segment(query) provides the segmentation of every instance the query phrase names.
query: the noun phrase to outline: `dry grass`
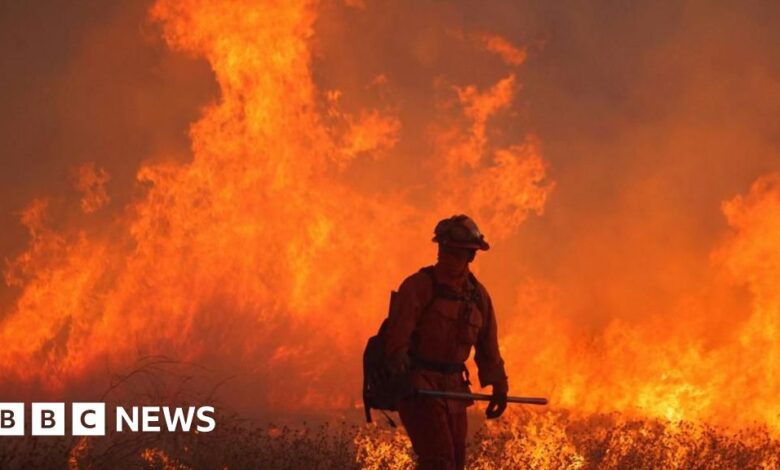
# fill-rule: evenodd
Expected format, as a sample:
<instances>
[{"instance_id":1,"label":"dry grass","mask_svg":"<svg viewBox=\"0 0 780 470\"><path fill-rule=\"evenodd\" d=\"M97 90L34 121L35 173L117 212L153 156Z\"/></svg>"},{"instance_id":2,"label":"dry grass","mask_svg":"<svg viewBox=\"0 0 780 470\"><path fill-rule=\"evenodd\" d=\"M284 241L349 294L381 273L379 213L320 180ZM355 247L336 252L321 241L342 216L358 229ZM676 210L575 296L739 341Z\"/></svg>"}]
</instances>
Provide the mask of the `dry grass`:
<instances>
[{"instance_id":1,"label":"dry grass","mask_svg":"<svg viewBox=\"0 0 780 470\"><path fill-rule=\"evenodd\" d=\"M304 469L413 468L413 458L408 441L402 433L382 426L346 424L290 427L254 426L234 418L220 416L218 429L210 434L180 433L125 433L84 440L77 438L25 437L0 439L0 468L109 468L204 469L221 468ZM701 424L687 423L670 423L648 420L624 420L617 416L598 415L583 419L572 419L560 411L519 415L482 426L469 443L469 469L514 469L518 468L647 469L665 468L706 469L737 468L741 469L780 468L780 442L762 428L730 432Z\"/></svg>"},{"instance_id":2,"label":"dry grass","mask_svg":"<svg viewBox=\"0 0 780 470\"><path fill-rule=\"evenodd\" d=\"M228 413L212 398L220 383L201 368L160 357L151 357L139 362L138 367L125 374L117 375L98 401L106 401L109 409L114 405L175 404L179 406L213 404L222 412L217 418L217 428L212 433L111 433L104 437L0 437L0 469L30 468L53 469L269 469L413 469L414 459L409 442L403 432L389 428L379 416L375 416L379 425L366 425L358 421L315 425L303 423L293 426L259 425ZM510 409L499 421L482 423L469 441L468 468L477 470L530 468L573 469L780 469L780 439L761 426L734 431L692 422L672 423L658 420L628 419L619 415L597 415L576 417L566 412L519 407ZM207 390L203 394L192 390Z\"/></svg>"}]
</instances>

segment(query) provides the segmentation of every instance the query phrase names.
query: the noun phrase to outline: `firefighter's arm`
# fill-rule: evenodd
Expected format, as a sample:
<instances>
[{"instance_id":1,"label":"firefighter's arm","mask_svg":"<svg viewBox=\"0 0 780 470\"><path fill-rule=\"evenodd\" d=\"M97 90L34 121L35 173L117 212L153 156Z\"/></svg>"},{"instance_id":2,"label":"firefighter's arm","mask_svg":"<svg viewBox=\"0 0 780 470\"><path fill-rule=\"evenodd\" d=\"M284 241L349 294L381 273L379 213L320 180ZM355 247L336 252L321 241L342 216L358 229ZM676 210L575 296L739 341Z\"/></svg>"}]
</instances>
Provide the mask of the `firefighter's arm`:
<instances>
[{"instance_id":1,"label":"firefighter's arm","mask_svg":"<svg viewBox=\"0 0 780 470\"><path fill-rule=\"evenodd\" d=\"M409 362L408 354L410 346L412 334L419 320L423 306L422 302L424 285L419 282L419 275L412 275L402 283L394 297L389 314L386 333L385 354L388 367L394 372L403 372L408 368Z\"/></svg>"},{"instance_id":2,"label":"firefighter's arm","mask_svg":"<svg viewBox=\"0 0 780 470\"><path fill-rule=\"evenodd\" d=\"M475 359L478 366L478 373L481 387L492 385L492 397L485 412L488 419L495 419L501 416L507 407L508 381L504 367L504 362L499 352L496 318L492 303L487 291L483 289L484 298L483 303L484 321L476 346Z\"/></svg>"},{"instance_id":3,"label":"firefighter's arm","mask_svg":"<svg viewBox=\"0 0 780 470\"><path fill-rule=\"evenodd\" d=\"M485 289L483 289L483 326L479 334L477 342L475 346L475 361L478 367L478 375L481 387L490 385L494 386L494 390L497 388L507 388L507 378L504 367L504 362L500 354L498 342L497 325L495 313L491 300Z\"/></svg>"}]
</instances>

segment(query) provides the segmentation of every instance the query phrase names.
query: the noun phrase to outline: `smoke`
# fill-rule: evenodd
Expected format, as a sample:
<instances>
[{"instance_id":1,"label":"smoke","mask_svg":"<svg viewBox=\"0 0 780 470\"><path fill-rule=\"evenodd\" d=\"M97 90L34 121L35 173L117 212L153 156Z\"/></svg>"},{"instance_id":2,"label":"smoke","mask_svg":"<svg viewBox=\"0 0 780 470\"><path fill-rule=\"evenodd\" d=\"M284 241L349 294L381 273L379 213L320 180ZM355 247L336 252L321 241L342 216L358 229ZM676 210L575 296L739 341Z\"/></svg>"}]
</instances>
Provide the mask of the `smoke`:
<instances>
[{"instance_id":1,"label":"smoke","mask_svg":"<svg viewBox=\"0 0 780 470\"><path fill-rule=\"evenodd\" d=\"M727 227L719 203L748 188L757 177L777 169L777 127L769 117L778 110L776 33L768 19L777 17L777 8L768 4L735 5L727 3L641 4L623 5L601 2L557 11L554 31L545 28L547 38L541 51L530 59L523 82L533 110L532 115L559 188L547 207L546 218L532 221L521 233L521 245L532 245L525 259L564 288L565 307L577 320L601 326L615 317L638 321L648 315L663 315L673 310L675 302L710 285L708 257ZM729 322L728 315L716 315L721 308L717 303L708 306L712 320Z\"/></svg>"},{"instance_id":2,"label":"smoke","mask_svg":"<svg viewBox=\"0 0 780 470\"><path fill-rule=\"evenodd\" d=\"M329 2L272 8L246 1L228 5L161 1L148 18L150 4L93 2L62 10L55 3L3 8L3 95L11 105L0 130L3 171L2 251L10 263L2 300L5 338L17 338L2 359L37 365L54 379L16 371L19 381L40 380L57 391L117 356L162 354L221 366L242 377L230 392L237 403L260 401L263 408L341 409L355 404L360 346L384 315L386 293L433 256L429 233L438 218L465 211L474 215L494 247L475 266L496 304L514 388L549 395L566 406L600 409L642 407L654 394L666 399L660 415L679 419L679 407L713 395L721 382L700 379L701 372L734 352L728 349L753 315L755 292L721 255L738 209L722 212L722 202L748 191L755 179L778 169L780 89L779 7L771 3L689 2ZM18 340L22 328L37 319L49 327L27 332L30 345ZM667 389L652 381L671 370L675 378ZM638 373L625 356L653 363ZM598 375L605 359L615 370ZM703 388L681 395L679 385ZM599 393L587 398L582 391L596 386Z\"/></svg>"},{"instance_id":3,"label":"smoke","mask_svg":"<svg viewBox=\"0 0 780 470\"><path fill-rule=\"evenodd\" d=\"M520 231L516 243L526 265L523 272L535 280L517 294L518 310L534 324L513 318L514 370L525 373L519 379L577 409L633 411L672 419L701 418L723 423L758 421L776 424L776 418L760 404L738 411L731 404L760 387L760 374L735 382L743 370L764 371L762 356L775 356L758 341L745 341L757 323L770 330L778 311L759 305L754 291L744 288L751 283L777 283L771 271L757 269L749 276L733 276L718 254L735 227L729 212L721 204L748 190L755 180L778 169L777 124L778 96L777 33L770 25L778 15L777 7L767 4L735 5L727 3L642 4L618 5L604 2L555 11L549 27L528 21L545 38L538 54L530 54L522 79L532 109L531 116L558 187L541 219L531 219ZM756 235L741 231L744 245L759 243ZM733 250L733 259L753 258L749 250ZM566 364L562 372L550 371L549 364ZM532 358L532 366L523 363L524 356ZM549 290L533 288L540 283Z\"/></svg>"},{"instance_id":4,"label":"smoke","mask_svg":"<svg viewBox=\"0 0 780 470\"><path fill-rule=\"evenodd\" d=\"M189 159L188 125L197 118L200 109L216 97L217 90L207 64L184 55L171 53L146 17L150 2L112 2L90 1L73 4L56 1L43 1L32 4L25 2L5 2L0 6L2 73L0 93L4 108L0 123L0 225L5 228L0 236L0 252L4 261L13 258L27 244L27 235L19 220L21 210L34 198L45 196L58 208L48 215L57 226L68 225L81 211L78 204L80 195L72 176L81 165L95 165L98 173L105 172L111 177L107 187L112 203L90 218L105 221L118 212L136 193L135 174L141 161L164 158ZM0 300L4 313L19 291L0 284Z\"/></svg>"}]
</instances>

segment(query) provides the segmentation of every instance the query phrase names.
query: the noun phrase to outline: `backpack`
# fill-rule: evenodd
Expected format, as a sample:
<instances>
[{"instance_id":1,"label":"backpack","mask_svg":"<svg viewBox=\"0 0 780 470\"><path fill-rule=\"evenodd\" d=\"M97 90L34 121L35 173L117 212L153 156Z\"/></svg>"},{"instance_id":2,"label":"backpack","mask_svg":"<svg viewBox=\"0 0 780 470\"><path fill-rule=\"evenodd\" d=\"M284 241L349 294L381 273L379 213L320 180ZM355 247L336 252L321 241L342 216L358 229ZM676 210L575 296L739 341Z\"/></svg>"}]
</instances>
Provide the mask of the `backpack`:
<instances>
[{"instance_id":1,"label":"backpack","mask_svg":"<svg viewBox=\"0 0 780 470\"><path fill-rule=\"evenodd\" d=\"M377 334L369 338L365 347L363 357L363 402L366 422L372 423L371 409L377 409L382 411L391 426L395 427L393 420L387 415L386 411L397 411L397 403L399 399L410 395L413 391L409 382L407 374L390 374L385 365L385 339L388 319L394 310L398 292L392 291L390 297L390 301L388 317L384 319ZM419 270L429 276L433 286L433 294L423 308L422 313L426 313L437 297L453 298L443 292L435 278L433 265ZM477 309L482 310L482 306L479 285L473 274L469 272L469 278L476 288L475 297Z\"/></svg>"}]
</instances>

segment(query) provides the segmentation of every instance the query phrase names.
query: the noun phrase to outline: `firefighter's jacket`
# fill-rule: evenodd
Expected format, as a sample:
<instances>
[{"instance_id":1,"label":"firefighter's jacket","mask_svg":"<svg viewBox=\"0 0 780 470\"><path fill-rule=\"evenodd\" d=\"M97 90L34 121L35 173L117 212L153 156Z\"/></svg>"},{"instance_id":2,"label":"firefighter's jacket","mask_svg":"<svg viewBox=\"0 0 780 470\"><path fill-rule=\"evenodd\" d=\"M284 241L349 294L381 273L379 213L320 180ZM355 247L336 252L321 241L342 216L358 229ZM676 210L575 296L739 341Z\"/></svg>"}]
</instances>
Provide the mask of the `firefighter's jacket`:
<instances>
[{"instance_id":1,"label":"firefighter's jacket","mask_svg":"<svg viewBox=\"0 0 780 470\"><path fill-rule=\"evenodd\" d=\"M387 324L385 351L388 359L407 354L413 358L420 358L427 362L452 364L463 363L469 358L471 347L475 347L475 361L477 365L479 382L482 387L506 380L503 360L499 351L495 313L489 294L481 283L474 283L466 270L462 275L455 278L445 276L443 269L437 264L433 269L438 289L447 291L464 298L474 298L473 289L480 289L475 299L481 304L478 308L473 301L455 300L450 296L434 295L434 283L427 273L420 271L406 278L401 285ZM410 375L411 385L416 389L427 389L447 391L470 392L469 386L461 373L444 373L414 366L414 359ZM444 400L450 411L461 411L473 402L453 400Z\"/></svg>"}]
</instances>

